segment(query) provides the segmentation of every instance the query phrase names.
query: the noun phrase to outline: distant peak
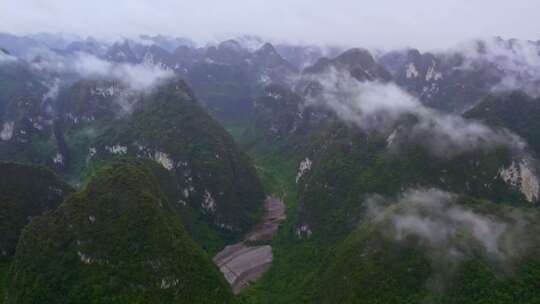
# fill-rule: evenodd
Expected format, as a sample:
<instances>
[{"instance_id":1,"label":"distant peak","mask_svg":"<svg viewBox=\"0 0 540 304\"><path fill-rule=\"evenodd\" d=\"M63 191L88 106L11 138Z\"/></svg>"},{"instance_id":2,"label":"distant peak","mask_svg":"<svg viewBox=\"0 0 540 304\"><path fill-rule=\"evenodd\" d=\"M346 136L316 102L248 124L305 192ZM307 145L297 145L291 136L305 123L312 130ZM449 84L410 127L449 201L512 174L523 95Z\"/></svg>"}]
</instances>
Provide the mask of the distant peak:
<instances>
[{"instance_id":1,"label":"distant peak","mask_svg":"<svg viewBox=\"0 0 540 304\"><path fill-rule=\"evenodd\" d=\"M346 51L340 55L335 59L338 63L349 65L349 66L360 65L366 67L375 65L375 59L368 50L364 49L357 48L353 48Z\"/></svg>"},{"instance_id":2,"label":"distant peak","mask_svg":"<svg viewBox=\"0 0 540 304\"><path fill-rule=\"evenodd\" d=\"M261 46L257 52L260 53L267 53L265 54L277 53L273 45L269 43L266 43L262 46Z\"/></svg>"},{"instance_id":3,"label":"distant peak","mask_svg":"<svg viewBox=\"0 0 540 304\"><path fill-rule=\"evenodd\" d=\"M218 47L218 48L222 49L226 49L231 50L238 51L242 49L242 47L238 41L231 39L221 42Z\"/></svg>"}]
</instances>

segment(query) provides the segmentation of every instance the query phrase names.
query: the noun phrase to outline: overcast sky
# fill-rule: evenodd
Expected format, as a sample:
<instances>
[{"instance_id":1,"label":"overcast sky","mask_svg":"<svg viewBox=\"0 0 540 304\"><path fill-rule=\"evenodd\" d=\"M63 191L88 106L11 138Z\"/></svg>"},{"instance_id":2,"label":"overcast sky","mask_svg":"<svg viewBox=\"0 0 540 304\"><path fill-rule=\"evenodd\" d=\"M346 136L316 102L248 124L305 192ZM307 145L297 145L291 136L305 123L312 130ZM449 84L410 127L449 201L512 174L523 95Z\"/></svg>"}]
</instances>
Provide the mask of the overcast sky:
<instances>
[{"instance_id":1,"label":"overcast sky","mask_svg":"<svg viewBox=\"0 0 540 304\"><path fill-rule=\"evenodd\" d=\"M178 0L0 0L0 31L16 33L49 32L73 32L79 34L110 38L121 36L127 37L139 34L164 34L189 37L199 42L227 38L240 34L257 34L271 39L308 43L390 48L406 46L413 46L425 49L450 47L469 38L499 36L536 40L540 39L540 0L332 0Z\"/></svg>"}]
</instances>

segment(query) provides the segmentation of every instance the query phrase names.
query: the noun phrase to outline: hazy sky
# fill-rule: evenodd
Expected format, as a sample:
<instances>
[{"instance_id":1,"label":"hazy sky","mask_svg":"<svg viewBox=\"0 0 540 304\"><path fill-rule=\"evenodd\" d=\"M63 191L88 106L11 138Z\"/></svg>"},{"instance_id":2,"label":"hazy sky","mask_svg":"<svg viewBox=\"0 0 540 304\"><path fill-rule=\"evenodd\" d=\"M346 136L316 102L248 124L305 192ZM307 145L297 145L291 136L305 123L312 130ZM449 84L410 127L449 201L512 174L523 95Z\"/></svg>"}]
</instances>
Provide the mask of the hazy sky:
<instances>
[{"instance_id":1,"label":"hazy sky","mask_svg":"<svg viewBox=\"0 0 540 304\"><path fill-rule=\"evenodd\" d=\"M374 0L370 1L356 0L191 0L0 0L0 31L18 33L41 32L70 32L101 37L133 36L141 33L152 34L158 33L189 37L200 42L231 37L240 34L257 34L271 39L295 42L340 44L350 46L387 47L414 46L426 49L447 47L470 38L493 36L511 37L535 40L540 39L540 0Z\"/></svg>"}]
</instances>

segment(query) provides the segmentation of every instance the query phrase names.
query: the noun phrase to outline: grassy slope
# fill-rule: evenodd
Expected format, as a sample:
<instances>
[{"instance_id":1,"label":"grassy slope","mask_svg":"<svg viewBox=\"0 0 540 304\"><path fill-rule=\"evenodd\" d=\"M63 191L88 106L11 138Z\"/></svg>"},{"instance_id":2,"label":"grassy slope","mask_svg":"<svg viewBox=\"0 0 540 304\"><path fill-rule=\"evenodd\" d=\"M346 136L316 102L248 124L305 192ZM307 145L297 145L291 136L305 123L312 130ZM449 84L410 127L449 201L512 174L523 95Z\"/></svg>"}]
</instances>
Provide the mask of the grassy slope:
<instances>
[{"instance_id":1,"label":"grassy slope","mask_svg":"<svg viewBox=\"0 0 540 304\"><path fill-rule=\"evenodd\" d=\"M466 248L461 257L449 259L447 250L430 246L414 237L408 237L399 241L389 238L388 229L390 223L385 220L379 223L367 222L359 227L339 246L327 269L323 270L318 299L323 303L411 303L436 303L440 304L455 303L539 303L540 299L537 289L540 276L540 261L538 257L537 229L538 213L532 211L527 213L532 221L519 234L519 245L528 244L527 251L515 256L509 256L502 260L487 258L475 242L460 233L460 238L452 239L445 245ZM471 200L464 203L478 214L484 214L493 219L501 220L518 210L484 201ZM387 212L388 220L399 209L393 208Z\"/></svg>"},{"instance_id":2,"label":"grassy slope","mask_svg":"<svg viewBox=\"0 0 540 304\"><path fill-rule=\"evenodd\" d=\"M32 303L43 302L66 303L70 302L89 303L230 303L232 298L228 286L206 254L192 241L182 226L174 210L161 192L155 179L146 167L129 163L117 163L100 171L82 191L72 196L55 211L39 218L26 227L20 241L10 272L13 279L9 284L10 291L7 303Z\"/></svg>"}]
</instances>

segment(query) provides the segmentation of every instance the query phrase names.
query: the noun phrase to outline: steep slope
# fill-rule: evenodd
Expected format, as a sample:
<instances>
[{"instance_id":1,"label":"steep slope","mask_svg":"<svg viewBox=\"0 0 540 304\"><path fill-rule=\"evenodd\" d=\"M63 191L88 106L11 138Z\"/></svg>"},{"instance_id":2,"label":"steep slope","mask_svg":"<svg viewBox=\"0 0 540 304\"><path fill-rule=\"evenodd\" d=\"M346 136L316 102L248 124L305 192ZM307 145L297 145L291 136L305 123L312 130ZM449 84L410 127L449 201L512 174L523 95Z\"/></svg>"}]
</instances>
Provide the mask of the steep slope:
<instances>
[{"instance_id":1,"label":"steep slope","mask_svg":"<svg viewBox=\"0 0 540 304\"><path fill-rule=\"evenodd\" d=\"M52 125L53 125L51 113L46 111L50 101L46 97L47 89L38 75L32 72L28 64L23 61L16 59L0 63L0 160L6 160L29 161L44 164L52 164L55 151L55 144Z\"/></svg>"},{"instance_id":2,"label":"steep slope","mask_svg":"<svg viewBox=\"0 0 540 304\"><path fill-rule=\"evenodd\" d=\"M461 113L473 107L479 100L494 91L520 89L533 96L538 96L538 85L540 81L539 67L538 63L540 46L536 41L496 38L469 41L449 50L432 53L422 53L415 49L389 52L380 57L379 62L392 72L396 83L417 96L428 106L445 111Z\"/></svg>"},{"instance_id":3,"label":"steep slope","mask_svg":"<svg viewBox=\"0 0 540 304\"><path fill-rule=\"evenodd\" d=\"M60 180L53 172L43 167L37 166L14 163L0 162L0 178L2 181L0 184L0 257L13 256L22 228L34 218L39 216L47 211L54 210L73 189L65 183Z\"/></svg>"},{"instance_id":4,"label":"steep slope","mask_svg":"<svg viewBox=\"0 0 540 304\"><path fill-rule=\"evenodd\" d=\"M354 48L346 51L336 57L331 59L327 58L323 58L317 61L314 65L305 68L302 72L304 74L319 74L327 72L332 68L340 70L347 70L351 75L353 77L360 81L371 81L375 80L390 81L392 78L391 74L381 65L377 63L369 51L362 49Z\"/></svg>"},{"instance_id":5,"label":"steep slope","mask_svg":"<svg viewBox=\"0 0 540 304\"><path fill-rule=\"evenodd\" d=\"M536 303L540 298L536 291L540 276L540 269L538 229L539 213L535 210L521 210L484 201L457 198L447 193L436 190L416 190L407 193L385 210L381 199L374 199L373 207L381 209L376 211L341 244L322 276L318 296L321 303L508 303L515 301L522 303Z\"/></svg>"},{"instance_id":6,"label":"steep slope","mask_svg":"<svg viewBox=\"0 0 540 304\"><path fill-rule=\"evenodd\" d=\"M93 146L96 139L101 134L116 121L129 114L133 106L140 98L141 93L128 87L122 80L114 79L83 79L61 89L55 104L55 137L58 143L62 143L56 157L56 164L62 165L64 174L75 183L80 183L91 168L89 160L89 149Z\"/></svg>"},{"instance_id":7,"label":"steep slope","mask_svg":"<svg viewBox=\"0 0 540 304\"><path fill-rule=\"evenodd\" d=\"M468 58L461 54L443 54L420 53L416 48L401 52L392 52L381 57L379 62L389 69L393 70L396 83L421 99L424 104L440 110L459 113L471 107L481 98L488 94L495 85L500 82L504 74L491 62L479 62L470 63Z\"/></svg>"},{"instance_id":8,"label":"steep slope","mask_svg":"<svg viewBox=\"0 0 540 304\"><path fill-rule=\"evenodd\" d=\"M118 42L113 44L107 51L105 57L109 60L114 62L129 63L136 63L139 61L129 44L129 43L126 39L122 42Z\"/></svg>"},{"instance_id":9,"label":"steep slope","mask_svg":"<svg viewBox=\"0 0 540 304\"><path fill-rule=\"evenodd\" d=\"M9 275L10 279L6 303L149 303L230 303L232 299L230 290L209 258L189 237L175 213L174 209L162 193L156 180L148 169L139 163L115 163L100 171L83 190L71 197L56 210L33 221L24 231Z\"/></svg>"},{"instance_id":10,"label":"steep slope","mask_svg":"<svg viewBox=\"0 0 540 304\"><path fill-rule=\"evenodd\" d=\"M267 43L253 52L243 47L236 40L229 40L221 43L216 47L209 47L195 64L187 68L187 81L211 113L225 122L244 120L246 115L250 114L253 108L253 103L252 99L258 95L264 87L273 83L285 83L292 77L298 74L298 70L279 55L272 45Z\"/></svg>"},{"instance_id":11,"label":"steep slope","mask_svg":"<svg viewBox=\"0 0 540 304\"><path fill-rule=\"evenodd\" d=\"M205 222L230 235L240 236L256 222L262 213L264 194L254 169L245 155L240 152L232 139L221 126L202 110L188 87L181 81L172 81L154 89L153 93L146 95L137 104L132 114L116 122L97 138L95 146L91 147L88 152L89 160L106 160L118 157L134 156L151 159L162 168L162 185L169 185L164 188L170 200L178 208L196 212L191 218L184 218L186 226L192 232L198 224Z\"/></svg>"},{"instance_id":12,"label":"steep slope","mask_svg":"<svg viewBox=\"0 0 540 304\"><path fill-rule=\"evenodd\" d=\"M540 153L540 99L531 97L520 91L511 92L489 96L485 98L473 108L464 114L466 117L480 120L490 125L504 127L514 132L519 135L538 153Z\"/></svg>"},{"instance_id":13,"label":"steep slope","mask_svg":"<svg viewBox=\"0 0 540 304\"><path fill-rule=\"evenodd\" d=\"M283 43L284 44L277 44L276 47L277 52L286 60L292 64L296 67L301 70L306 67L314 64L318 60L323 57L334 57L340 54L343 50L338 47L322 47L314 45L310 46L302 45L295 45Z\"/></svg>"},{"instance_id":14,"label":"steep slope","mask_svg":"<svg viewBox=\"0 0 540 304\"><path fill-rule=\"evenodd\" d=\"M528 204L538 202L539 197L537 171L537 164L524 160L515 160L516 156L509 147L503 145L489 149L476 149L445 157L434 154L427 146L417 139L411 140L402 138L411 132L406 125L399 126L390 134L380 134L366 133L356 128L340 124L336 124L320 136L303 159L298 165L299 203L299 221L297 225L297 233L300 238L321 237L325 240L335 240L346 236L359 220L364 207L363 200L366 194L375 193L393 195L412 187L437 187L447 191L477 196L511 204ZM510 174L518 164L523 164L523 170ZM531 188L528 184L527 172L531 172ZM427 132L422 138L429 138L434 135Z\"/></svg>"}]
</instances>

